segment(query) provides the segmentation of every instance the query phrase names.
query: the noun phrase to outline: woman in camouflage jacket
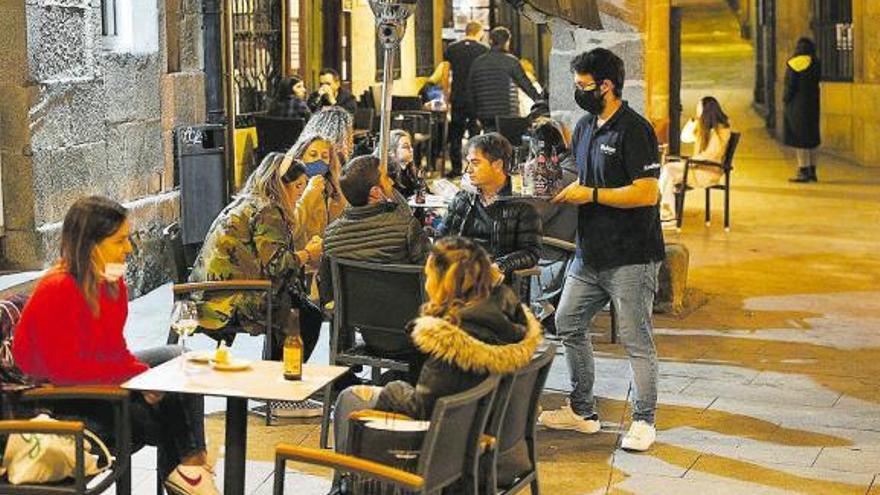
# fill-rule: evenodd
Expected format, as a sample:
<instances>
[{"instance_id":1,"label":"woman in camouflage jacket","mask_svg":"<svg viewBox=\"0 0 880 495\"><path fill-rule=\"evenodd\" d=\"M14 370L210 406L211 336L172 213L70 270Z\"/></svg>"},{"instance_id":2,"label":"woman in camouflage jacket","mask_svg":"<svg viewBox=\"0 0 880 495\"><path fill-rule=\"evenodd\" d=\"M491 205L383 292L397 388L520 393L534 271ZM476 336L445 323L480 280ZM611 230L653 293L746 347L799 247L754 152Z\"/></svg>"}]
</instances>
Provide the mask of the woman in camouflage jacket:
<instances>
[{"instance_id":1,"label":"woman in camouflage jacket","mask_svg":"<svg viewBox=\"0 0 880 495\"><path fill-rule=\"evenodd\" d=\"M279 153L270 153L250 177L239 195L220 214L211 227L190 276L191 282L249 279L269 280L273 282L273 321L284 331L296 322L291 316L291 309L300 309L300 328L308 356L316 342L320 326L320 316L313 322L315 309L308 300L301 278L303 266L319 262L322 246L320 238L312 238L301 251L295 248L293 239L301 230L309 200L322 197L325 185L322 176L314 177L308 182L303 164ZM199 325L217 338L230 337L225 328L232 326L256 335L264 332L266 301L261 293L222 291L208 294L200 307Z\"/></svg>"}]
</instances>

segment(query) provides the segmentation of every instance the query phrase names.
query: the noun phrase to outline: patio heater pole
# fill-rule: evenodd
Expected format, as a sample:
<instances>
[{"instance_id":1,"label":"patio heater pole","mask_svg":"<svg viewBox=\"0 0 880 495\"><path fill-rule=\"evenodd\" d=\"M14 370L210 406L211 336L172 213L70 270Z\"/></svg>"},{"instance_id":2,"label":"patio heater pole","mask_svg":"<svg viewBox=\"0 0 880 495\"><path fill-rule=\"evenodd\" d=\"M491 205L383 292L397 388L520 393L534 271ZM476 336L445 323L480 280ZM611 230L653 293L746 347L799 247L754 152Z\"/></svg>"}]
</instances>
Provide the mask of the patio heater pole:
<instances>
[{"instance_id":1,"label":"patio heater pole","mask_svg":"<svg viewBox=\"0 0 880 495\"><path fill-rule=\"evenodd\" d=\"M405 33L407 20L415 10L417 0L368 0L374 15L377 27L377 35L383 47L384 55L381 109L381 120L379 146L381 166L387 169L388 161L388 143L391 121L391 109L393 85L395 54Z\"/></svg>"}]
</instances>

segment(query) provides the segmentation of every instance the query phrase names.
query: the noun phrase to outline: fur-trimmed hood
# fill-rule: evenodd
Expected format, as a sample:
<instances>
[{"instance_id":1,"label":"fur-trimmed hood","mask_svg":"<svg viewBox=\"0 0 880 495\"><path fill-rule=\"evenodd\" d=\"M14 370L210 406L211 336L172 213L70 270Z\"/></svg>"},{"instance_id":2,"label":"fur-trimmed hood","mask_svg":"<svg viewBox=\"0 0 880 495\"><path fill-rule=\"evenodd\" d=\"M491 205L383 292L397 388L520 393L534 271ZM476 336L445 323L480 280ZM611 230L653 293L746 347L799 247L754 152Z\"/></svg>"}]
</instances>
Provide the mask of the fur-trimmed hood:
<instances>
[{"instance_id":1,"label":"fur-trimmed hood","mask_svg":"<svg viewBox=\"0 0 880 495\"><path fill-rule=\"evenodd\" d=\"M424 353L434 358L450 363L463 370L469 372L499 374L511 373L529 364L535 351L543 339L543 330L540 323L524 304L522 308L525 315L525 334L519 342L503 344L491 344L478 339L462 327L451 323L441 318L430 316L419 317L414 322L411 337L417 348Z\"/></svg>"}]
</instances>

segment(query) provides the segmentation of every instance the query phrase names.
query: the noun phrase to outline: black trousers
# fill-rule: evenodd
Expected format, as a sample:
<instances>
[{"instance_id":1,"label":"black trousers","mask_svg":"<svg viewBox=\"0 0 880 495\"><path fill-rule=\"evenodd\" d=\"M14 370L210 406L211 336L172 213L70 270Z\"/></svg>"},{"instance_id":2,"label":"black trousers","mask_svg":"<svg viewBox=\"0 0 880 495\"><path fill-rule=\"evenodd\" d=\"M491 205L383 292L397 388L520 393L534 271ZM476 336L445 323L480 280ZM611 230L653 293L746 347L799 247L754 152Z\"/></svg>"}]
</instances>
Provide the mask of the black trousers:
<instances>
[{"instance_id":1,"label":"black trousers","mask_svg":"<svg viewBox=\"0 0 880 495\"><path fill-rule=\"evenodd\" d=\"M449 127L449 152L452 169L452 173L456 175L461 174L463 160L461 143L466 131L469 137L475 136L479 133L480 129L478 121L474 113L470 108L453 105Z\"/></svg>"},{"instance_id":2,"label":"black trousers","mask_svg":"<svg viewBox=\"0 0 880 495\"><path fill-rule=\"evenodd\" d=\"M160 453L158 457L162 464L157 466L159 473L163 480L179 465L182 459L205 450L204 401L201 395L166 393L157 405L148 405L141 392L132 392L130 406L132 453L147 445L156 446ZM60 418L80 419L103 440L110 445L115 445L113 434L113 411L103 403L84 400L70 402L55 408L54 413ZM181 355L182 350L181 346L163 346L133 353L137 358L152 368Z\"/></svg>"}]
</instances>

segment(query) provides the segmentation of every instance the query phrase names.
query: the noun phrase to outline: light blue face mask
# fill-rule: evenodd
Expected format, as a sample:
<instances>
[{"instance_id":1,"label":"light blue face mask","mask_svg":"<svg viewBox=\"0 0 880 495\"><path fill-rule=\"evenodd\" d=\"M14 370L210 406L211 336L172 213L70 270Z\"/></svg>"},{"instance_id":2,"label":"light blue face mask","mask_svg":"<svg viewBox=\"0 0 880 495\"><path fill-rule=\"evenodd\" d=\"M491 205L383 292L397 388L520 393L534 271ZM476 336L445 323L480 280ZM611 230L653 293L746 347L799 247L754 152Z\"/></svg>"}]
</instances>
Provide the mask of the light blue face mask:
<instances>
[{"instance_id":1,"label":"light blue face mask","mask_svg":"<svg viewBox=\"0 0 880 495\"><path fill-rule=\"evenodd\" d=\"M321 160L316 161L307 163L304 163L306 171L306 176L311 177L320 175L324 175L329 172L329 165L325 161Z\"/></svg>"}]
</instances>

